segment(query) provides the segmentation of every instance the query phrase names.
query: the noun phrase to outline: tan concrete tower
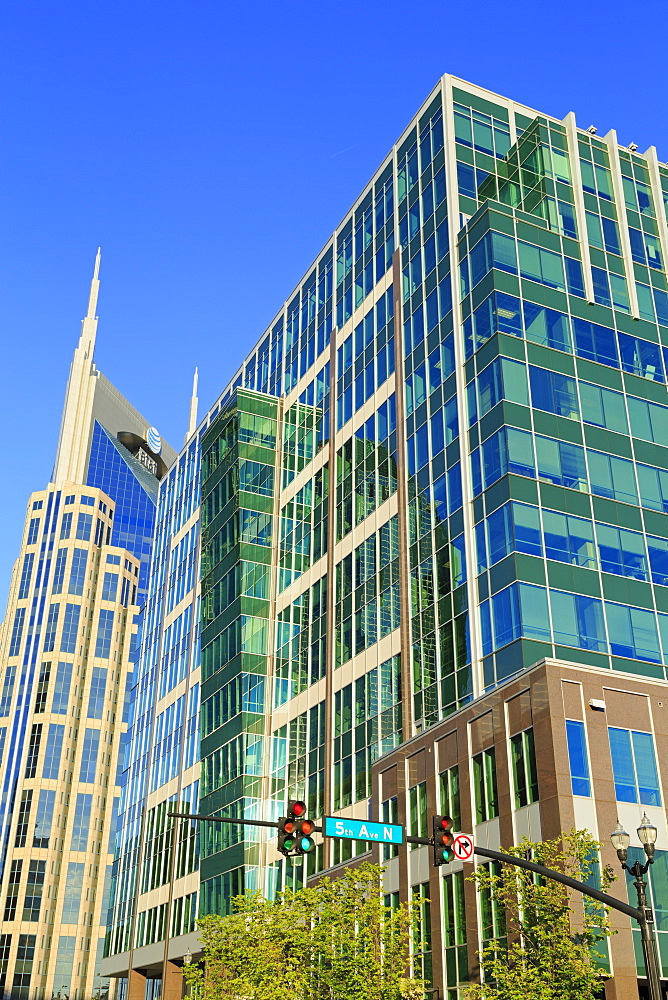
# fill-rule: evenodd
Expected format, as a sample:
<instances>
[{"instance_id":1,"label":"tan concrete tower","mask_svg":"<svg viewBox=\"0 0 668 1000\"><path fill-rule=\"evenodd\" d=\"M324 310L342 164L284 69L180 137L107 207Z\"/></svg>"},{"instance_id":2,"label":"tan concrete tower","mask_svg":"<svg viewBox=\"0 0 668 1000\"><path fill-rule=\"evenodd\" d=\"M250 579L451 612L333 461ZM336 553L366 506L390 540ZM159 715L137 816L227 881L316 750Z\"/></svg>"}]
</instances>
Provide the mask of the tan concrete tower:
<instances>
[{"instance_id":1,"label":"tan concrete tower","mask_svg":"<svg viewBox=\"0 0 668 1000\"><path fill-rule=\"evenodd\" d=\"M100 373L94 363L100 259L98 249L86 315L70 369L54 471L47 489L33 493L29 499L19 557L15 563L4 624L0 635L0 990L17 1000L39 1000L57 995L79 1000L104 993L106 982L95 977L105 924L128 709L128 682L133 670L133 641L150 550L158 480L174 455L158 433Z\"/></svg>"}]
</instances>

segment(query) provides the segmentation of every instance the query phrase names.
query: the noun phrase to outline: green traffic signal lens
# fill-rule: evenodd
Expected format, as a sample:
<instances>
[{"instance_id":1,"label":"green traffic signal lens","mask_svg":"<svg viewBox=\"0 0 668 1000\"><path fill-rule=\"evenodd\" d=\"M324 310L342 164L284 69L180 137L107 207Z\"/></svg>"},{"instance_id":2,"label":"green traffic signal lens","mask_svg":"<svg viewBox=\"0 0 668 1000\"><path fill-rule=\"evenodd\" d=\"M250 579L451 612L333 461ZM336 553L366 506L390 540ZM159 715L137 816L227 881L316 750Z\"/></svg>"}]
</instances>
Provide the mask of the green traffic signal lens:
<instances>
[{"instance_id":1,"label":"green traffic signal lens","mask_svg":"<svg viewBox=\"0 0 668 1000\"><path fill-rule=\"evenodd\" d=\"M307 853L311 851L315 846L314 841L309 837L302 837L300 841L300 849L303 853Z\"/></svg>"},{"instance_id":2,"label":"green traffic signal lens","mask_svg":"<svg viewBox=\"0 0 668 1000\"><path fill-rule=\"evenodd\" d=\"M283 842L283 847L285 850L290 851L294 848L295 844L294 840L291 838L286 838Z\"/></svg>"}]
</instances>

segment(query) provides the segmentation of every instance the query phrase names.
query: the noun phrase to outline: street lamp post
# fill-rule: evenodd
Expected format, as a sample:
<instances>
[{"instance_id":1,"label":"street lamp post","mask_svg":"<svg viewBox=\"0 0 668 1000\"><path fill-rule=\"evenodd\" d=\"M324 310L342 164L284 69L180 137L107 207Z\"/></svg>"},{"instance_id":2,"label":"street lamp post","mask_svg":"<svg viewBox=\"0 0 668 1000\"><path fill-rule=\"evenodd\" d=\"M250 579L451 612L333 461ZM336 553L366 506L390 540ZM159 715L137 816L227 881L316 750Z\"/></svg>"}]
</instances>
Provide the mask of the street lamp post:
<instances>
[{"instance_id":1,"label":"street lamp post","mask_svg":"<svg viewBox=\"0 0 668 1000\"><path fill-rule=\"evenodd\" d=\"M662 995L658 957L653 933L650 925L654 923L653 910L647 905L646 884L643 878L654 861L655 844L657 836L657 829L644 814L637 831L639 839L643 846L647 859L643 866L637 859L631 867L627 866L628 851L630 836L618 822L611 835L611 841L624 870L634 877L638 903L638 909L643 918L637 921L640 926L643 952L648 983L650 1000L662 1000Z\"/></svg>"}]
</instances>

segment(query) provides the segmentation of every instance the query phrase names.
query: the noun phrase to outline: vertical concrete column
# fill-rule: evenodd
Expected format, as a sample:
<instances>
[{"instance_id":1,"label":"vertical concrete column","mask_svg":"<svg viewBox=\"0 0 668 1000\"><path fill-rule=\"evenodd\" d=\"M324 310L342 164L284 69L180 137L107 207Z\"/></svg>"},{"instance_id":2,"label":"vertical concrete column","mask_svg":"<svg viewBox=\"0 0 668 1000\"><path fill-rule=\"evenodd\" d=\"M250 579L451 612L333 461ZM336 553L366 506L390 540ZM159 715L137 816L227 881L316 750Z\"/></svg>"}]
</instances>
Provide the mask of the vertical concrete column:
<instances>
[{"instance_id":1,"label":"vertical concrete column","mask_svg":"<svg viewBox=\"0 0 668 1000\"><path fill-rule=\"evenodd\" d=\"M455 139L455 124L454 99L452 93L452 77L447 73L441 80L441 91L443 98L443 125L446 179L448 200L448 243L450 250L450 278L452 290L452 321L454 333L455 361L455 381L457 388L457 410L459 418L459 441L462 482L462 512L464 519L464 528L469 624L469 633L471 645L471 671L473 679L473 697L477 698L486 690L482 662L482 639L478 609L478 587L476 582L478 574L473 541L475 518L473 506L473 486L471 480L471 462L469 457L468 414L466 391L466 359L464 355L463 327L459 270L458 236L460 228L459 196L457 192L457 149Z\"/></svg>"},{"instance_id":2,"label":"vertical concrete column","mask_svg":"<svg viewBox=\"0 0 668 1000\"><path fill-rule=\"evenodd\" d=\"M335 583L335 553L337 537L336 513L337 479L337 439L336 404L338 327L334 326L330 335L329 363L330 367L330 433L328 445L328 487L326 569L327 578L326 591L326 610L325 733L326 737L323 797L323 814L331 813L334 808L333 794L334 698L333 687L335 664L336 590ZM333 841L329 838L323 838L323 868L333 865Z\"/></svg>"},{"instance_id":3,"label":"vertical concrete column","mask_svg":"<svg viewBox=\"0 0 668 1000\"><path fill-rule=\"evenodd\" d=\"M614 973L614 977L605 983L605 1000L636 1000L639 996L638 985L638 981L635 974L631 971L625 969L621 970L615 968Z\"/></svg>"},{"instance_id":4,"label":"vertical concrete column","mask_svg":"<svg viewBox=\"0 0 668 1000\"><path fill-rule=\"evenodd\" d=\"M128 973L128 979L127 1000L145 1000L146 977L140 972L131 968Z\"/></svg>"},{"instance_id":5,"label":"vertical concrete column","mask_svg":"<svg viewBox=\"0 0 668 1000\"><path fill-rule=\"evenodd\" d=\"M413 735L413 706L412 689L410 603L410 573L408 527L408 506L405 413L402 274L401 252L399 248L393 253L392 263L394 316L395 378L397 461L398 533L400 575L399 580L401 652L401 676L403 740L409 740Z\"/></svg>"},{"instance_id":6,"label":"vertical concrete column","mask_svg":"<svg viewBox=\"0 0 668 1000\"><path fill-rule=\"evenodd\" d=\"M161 1000L182 1000L183 994L183 978L181 968L171 961L166 961L163 966L163 982L162 987Z\"/></svg>"},{"instance_id":7,"label":"vertical concrete column","mask_svg":"<svg viewBox=\"0 0 668 1000\"><path fill-rule=\"evenodd\" d=\"M576 118L574 113L570 112L563 120L563 124L566 130L571 172L575 212L582 256L583 274L586 300L591 304L595 303L586 218L586 214L580 164Z\"/></svg>"},{"instance_id":8,"label":"vertical concrete column","mask_svg":"<svg viewBox=\"0 0 668 1000\"><path fill-rule=\"evenodd\" d=\"M625 265L631 316L635 319L639 319L639 310L628 224L627 211L624 193L616 130L611 130L603 137L608 149L610 169L618 221L620 239Z\"/></svg>"}]
</instances>

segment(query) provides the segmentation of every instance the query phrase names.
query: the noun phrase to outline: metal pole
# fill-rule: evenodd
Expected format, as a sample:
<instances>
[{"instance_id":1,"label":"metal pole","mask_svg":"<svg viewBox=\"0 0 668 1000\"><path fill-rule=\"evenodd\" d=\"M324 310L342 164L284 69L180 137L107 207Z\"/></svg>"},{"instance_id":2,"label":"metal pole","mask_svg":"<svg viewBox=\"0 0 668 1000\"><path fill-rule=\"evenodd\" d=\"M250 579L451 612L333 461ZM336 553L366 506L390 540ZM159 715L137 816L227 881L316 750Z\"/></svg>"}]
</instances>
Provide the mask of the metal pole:
<instances>
[{"instance_id":1,"label":"metal pole","mask_svg":"<svg viewBox=\"0 0 668 1000\"><path fill-rule=\"evenodd\" d=\"M630 870L630 874L635 875L634 884L636 888L639 909L641 916L638 921L640 927L643 953L649 990L650 1000L663 1000L662 995L660 969L655 939L650 925L654 923L653 910L647 905L646 890L646 884L642 876L644 871L637 861Z\"/></svg>"},{"instance_id":2,"label":"metal pole","mask_svg":"<svg viewBox=\"0 0 668 1000\"><path fill-rule=\"evenodd\" d=\"M645 886L642 876L647 869L636 862L633 867L626 869L634 876L639 906L635 908L609 895L551 869L511 855L485 848L474 847L474 851L478 855L508 863L532 871L570 887L630 916L638 922L640 929L650 1000L663 1000L659 962L654 938L650 926L654 921L652 909L647 906Z\"/></svg>"}]
</instances>

